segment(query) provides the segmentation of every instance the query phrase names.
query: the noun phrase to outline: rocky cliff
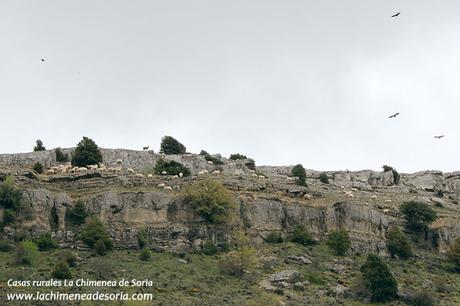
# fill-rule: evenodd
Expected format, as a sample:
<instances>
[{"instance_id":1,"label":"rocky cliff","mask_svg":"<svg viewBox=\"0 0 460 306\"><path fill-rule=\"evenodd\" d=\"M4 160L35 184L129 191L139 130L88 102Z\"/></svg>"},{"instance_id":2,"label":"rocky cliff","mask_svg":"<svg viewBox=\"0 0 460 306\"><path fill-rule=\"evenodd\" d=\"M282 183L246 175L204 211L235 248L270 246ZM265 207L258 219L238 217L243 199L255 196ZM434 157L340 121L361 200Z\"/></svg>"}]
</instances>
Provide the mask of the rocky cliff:
<instances>
[{"instance_id":1,"label":"rocky cliff","mask_svg":"<svg viewBox=\"0 0 460 306\"><path fill-rule=\"evenodd\" d=\"M76 243L74 227L66 223L65 212L79 200L84 202L91 215L98 216L108 227L119 247L138 248L137 234L140 229L145 229L152 247L170 250L179 250L197 248L206 240L211 239L220 244L228 241L234 228L243 228L256 243L272 232L279 232L286 238L297 225L304 225L318 240L335 228L345 228L350 233L355 251L375 251L384 252L386 232L389 226L404 223L397 207L405 200L419 200L428 203L436 209L440 217L432 227L433 246L443 253L451 242L460 235L459 217L460 213L460 172L444 173L436 171L427 171L410 174L401 174L400 183L396 185L393 172L355 171L328 171L329 184L320 183L320 171L307 170L307 187L297 186L289 175L291 167L258 166L255 172L247 167L248 160L234 161L222 158L223 165L215 165L206 161L203 156L191 154L166 156L148 151L102 149L103 157L106 166L122 164L123 170L117 174L96 170L83 173L71 173L47 175L32 174L31 165L38 161L48 167L57 165L53 151L0 155L0 180L7 175L13 175L23 193L21 220L15 227L6 227L3 233L11 238L15 235L35 235L49 230L63 246L83 246ZM220 172L212 177L219 180L234 193L240 208L235 224L228 226L219 226L208 224L193 212L180 195L181 189L204 177L197 173L204 170ZM182 178L165 175L150 175L155 164L160 158L178 161L190 168L192 177ZM73 149L64 149L64 152L71 153ZM135 172L125 171L131 167ZM169 186L171 190L163 188Z\"/></svg>"}]
</instances>

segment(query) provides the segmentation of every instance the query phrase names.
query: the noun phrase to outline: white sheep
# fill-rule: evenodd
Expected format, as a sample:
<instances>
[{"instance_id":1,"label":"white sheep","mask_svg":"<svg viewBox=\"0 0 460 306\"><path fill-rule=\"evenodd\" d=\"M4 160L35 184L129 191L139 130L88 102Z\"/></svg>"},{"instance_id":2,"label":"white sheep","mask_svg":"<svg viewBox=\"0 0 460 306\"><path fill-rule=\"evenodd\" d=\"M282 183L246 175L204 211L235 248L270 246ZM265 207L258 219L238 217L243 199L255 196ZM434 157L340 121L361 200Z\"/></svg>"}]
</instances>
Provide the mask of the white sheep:
<instances>
[{"instance_id":1,"label":"white sheep","mask_svg":"<svg viewBox=\"0 0 460 306\"><path fill-rule=\"evenodd\" d=\"M220 174L220 170L215 170L211 173L214 175L219 175Z\"/></svg>"},{"instance_id":2,"label":"white sheep","mask_svg":"<svg viewBox=\"0 0 460 306\"><path fill-rule=\"evenodd\" d=\"M258 178L260 179L264 179L267 178L263 175L259 175Z\"/></svg>"},{"instance_id":3,"label":"white sheep","mask_svg":"<svg viewBox=\"0 0 460 306\"><path fill-rule=\"evenodd\" d=\"M179 174L180 179L181 178L182 178L184 174L181 172Z\"/></svg>"},{"instance_id":4,"label":"white sheep","mask_svg":"<svg viewBox=\"0 0 460 306\"><path fill-rule=\"evenodd\" d=\"M154 177L153 174L148 174L147 177L149 178L153 178Z\"/></svg>"},{"instance_id":5,"label":"white sheep","mask_svg":"<svg viewBox=\"0 0 460 306\"><path fill-rule=\"evenodd\" d=\"M252 177L257 178L258 178L258 175L254 173L253 172Z\"/></svg>"},{"instance_id":6,"label":"white sheep","mask_svg":"<svg viewBox=\"0 0 460 306\"><path fill-rule=\"evenodd\" d=\"M392 200L390 199L385 200L386 203L392 203Z\"/></svg>"},{"instance_id":7,"label":"white sheep","mask_svg":"<svg viewBox=\"0 0 460 306\"><path fill-rule=\"evenodd\" d=\"M51 174L55 174L55 170L51 169L48 169L45 173L45 174L50 175Z\"/></svg>"},{"instance_id":8,"label":"white sheep","mask_svg":"<svg viewBox=\"0 0 460 306\"><path fill-rule=\"evenodd\" d=\"M180 177L178 175L174 175L173 178L176 179Z\"/></svg>"},{"instance_id":9,"label":"white sheep","mask_svg":"<svg viewBox=\"0 0 460 306\"><path fill-rule=\"evenodd\" d=\"M376 199L377 197L377 195L372 195L371 197L372 199Z\"/></svg>"},{"instance_id":10,"label":"white sheep","mask_svg":"<svg viewBox=\"0 0 460 306\"><path fill-rule=\"evenodd\" d=\"M157 185L157 188L164 188L167 186L163 183L161 183Z\"/></svg>"},{"instance_id":11,"label":"white sheep","mask_svg":"<svg viewBox=\"0 0 460 306\"><path fill-rule=\"evenodd\" d=\"M213 165L214 163L212 161L208 161L208 165L209 164Z\"/></svg>"},{"instance_id":12,"label":"white sheep","mask_svg":"<svg viewBox=\"0 0 460 306\"><path fill-rule=\"evenodd\" d=\"M163 170L161 173L163 175L167 175L167 172Z\"/></svg>"},{"instance_id":13,"label":"white sheep","mask_svg":"<svg viewBox=\"0 0 460 306\"><path fill-rule=\"evenodd\" d=\"M92 165L88 165L88 169L91 170L97 170L98 169L98 165L96 164Z\"/></svg>"},{"instance_id":14,"label":"white sheep","mask_svg":"<svg viewBox=\"0 0 460 306\"><path fill-rule=\"evenodd\" d=\"M144 178L144 175L139 173L136 173L135 176L139 178Z\"/></svg>"},{"instance_id":15,"label":"white sheep","mask_svg":"<svg viewBox=\"0 0 460 306\"><path fill-rule=\"evenodd\" d=\"M389 209L383 209L383 213L387 214L391 211Z\"/></svg>"},{"instance_id":16,"label":"white sheep","mask_svg":"<svg viewBox=\"0 0 460 306\"><path fill-rule=\"evenodd\" d=\"M118 159L117 158L116 163L120 165L120 163L121 165L123 161L122 160L122 159Z\"/></svg>"},{"instance_id":17,"label":"white sheep","mask_svg":"<svg viewBox=\"0 0 460 306\"><path fill-rule=\"evenodd\" d=\"M176 185L172 188L175 190L179 190L180 188L180 186L178 185Z\"/></svg>"},{"instance_id":18,"label":"white sheep","mask_svg":"<svg viewBox=\"0 0 460 306\"><path fill-rule=\"evenodd\" d=\"M165 189L164 190L172 191L173 190L172 187L168 186L167 186L163 188Z\"/></svg>"},{"instance_id":19,"label":"white sheep","mask_svg":"<svg viewBox=\"0 0 460 306\"><path fill-rule=\"evenodd\" d=\"M88 169L85 167L78 167L77 172L86 172Z\"/></svg>"},{"instance_id":20,"label":"white sheep","mask_svg":"<svg viewBox=\"0 0 460 306\"><path fill-rule=\"evenodd\" d=\"M135 172L135 170L131 168L127 168L126 171L127 173L134 174Z\"/></svg>"}]
</instances>

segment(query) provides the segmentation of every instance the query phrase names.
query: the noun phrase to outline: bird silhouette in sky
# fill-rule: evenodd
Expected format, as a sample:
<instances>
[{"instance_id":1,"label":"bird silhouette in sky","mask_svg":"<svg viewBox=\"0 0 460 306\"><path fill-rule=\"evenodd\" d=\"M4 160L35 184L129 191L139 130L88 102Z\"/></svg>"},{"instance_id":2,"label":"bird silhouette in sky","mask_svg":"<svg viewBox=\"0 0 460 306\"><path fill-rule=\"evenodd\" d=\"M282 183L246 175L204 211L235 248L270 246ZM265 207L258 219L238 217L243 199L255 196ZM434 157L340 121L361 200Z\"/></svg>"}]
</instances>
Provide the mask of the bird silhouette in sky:
<instances>
[{"instance_id":1,"label":"bird silhouette in sky","mask_svg":"<svg viewBox=\"0 0 460 306\"><path fill-rule=\"evenodd\" d=\"M400 14L400 12L397 13L391 16L393 18L398 17Z\"/></svg>"},{"instance_id":2,"label":"bird silhouette in sky","mask_svg":"<svg viewBox=\"0 0 460 306\"><path fill-rule=\"evenodd\" d=\"M399 111L398 113L396 113L388 117L389 118L395 118L399 115Z\"/></svg>"},{"instance_id":3,"label":"bird silhouette in sky","mask_svg":"<svg viewBox=\"0 0 460 306\"><path fill-rule=\"evenodd\" d=\"M41 58L41 61L44 62L45 62L45 59Z\"/></svg>"},{"instance_id":4,"label":"bird silhouette in sky","mask_svg":"<svg viewBox=\"0 0 460 306\"><path fill-rule=\"evenodd\" d=\"M446 136L444 135L437 135L439 136L434 136L434 138L439 139L440 139Z\"/></svg>"}]
</instances>

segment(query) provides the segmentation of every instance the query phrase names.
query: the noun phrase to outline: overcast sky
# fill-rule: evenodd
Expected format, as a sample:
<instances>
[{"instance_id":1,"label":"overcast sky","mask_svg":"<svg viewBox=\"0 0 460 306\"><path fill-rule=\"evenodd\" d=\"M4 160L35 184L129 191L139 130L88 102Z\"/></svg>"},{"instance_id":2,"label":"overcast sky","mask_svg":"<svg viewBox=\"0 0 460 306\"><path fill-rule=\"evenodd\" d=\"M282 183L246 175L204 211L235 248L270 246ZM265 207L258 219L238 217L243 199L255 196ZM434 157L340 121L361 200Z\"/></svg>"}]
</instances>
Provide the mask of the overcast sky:
<instances>
[{"instance_id":1,"label":"overcast sky","mask_svg":"<svg viewBox=\"0 0 460 306\"><path fill-rule=\"evenodd\" d=\"M180 1L0 1L0 118L1 126L0 153L26 152L31 150L37 138L41 138L47 148L75 146L82 136L90 136L100 147L138 149L148 145L158 152L161 136L170 135L181 141L190 152L206 151L225 155L240 152L254 158L257 164L286 165L301 163L306 167L319 170L362 169L378 169L386 163L403 172L431 169L447 171L460 170L460 1L305 0L301 1L238 0ZM386 118L397 111L401 114L395 119ZM433 136L446 134L445 139L437 140ZM390 16L400 11L398 19Z\"/></svg>"}]
</instances>

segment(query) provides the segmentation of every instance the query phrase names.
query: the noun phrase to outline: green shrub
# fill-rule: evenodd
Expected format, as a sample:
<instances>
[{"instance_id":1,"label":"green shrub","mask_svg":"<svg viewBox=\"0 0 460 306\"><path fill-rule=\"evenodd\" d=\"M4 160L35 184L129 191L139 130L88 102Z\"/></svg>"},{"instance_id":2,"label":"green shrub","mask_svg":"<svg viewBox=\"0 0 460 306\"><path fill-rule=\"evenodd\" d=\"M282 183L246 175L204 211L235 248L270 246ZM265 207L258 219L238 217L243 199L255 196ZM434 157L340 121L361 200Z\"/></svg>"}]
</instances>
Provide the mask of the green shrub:
<instances>
[{"instance_id":1,"label":"green shrub","mask_svg":"<svg viewBox=\"0 0 460 306\"><path fill-rule=\"evenodd\" d=\"M17 212L19 211L21 202L22 195L20 190L15 187L13 178L11 176L7 176L4 180L0 185L0 208L4 208L4 212L3 216L2 225L13 223Z\"/></svg>"},{"instance_id":2,"label":"green shrub","mask_svg":"<svg viewBox=\"0 0 460 306\"><path fill-rule=\"evenodd\" d=\"M419 231L426 230L429 224L436 220L437 216L435 211L426 204L421 202L414 201L410 201L402 204L400 208L401 212L405 215L405 220L406 218L408 228L415 231Z\"/></svg>"},{"instance_id":3,"label":"green shrub","mask_svg":"<svg viewBox=\"0 0 460 306\"><path fill-rule=\"evenodd\" d=\"M139 259L143 261L149 261L151 258L151 251L147 248L143 248L140 253L139 255Z\"/></svg>"},{"instance_id":4,"label":"green shrub","mask_svg":"<svg viewBox=\"0 0 460 306\"><path fill-rule=\"evenodd\" d=\"M147 244L148 242L146 233L145 229L140 229L137 234L137 238L139 246L140 249L144 248Z\"/></svg>"},{"instance_id":5,"label":"green shrub","mask_svg":"<svg viewBox=\"0 0 460 306\"><path fill-rule=\"evenodd\" d=\"M324 172L322 172L319 177L320 181L321 182L325 184L329 184L329 179L328 175Z\"/></svg>"},{"instance_id":6,"label":"green shrub","mask_svg":"<svg viewBox=\"0 0 460 306\"><path fill-rule=\"evenodd\" d=\"M61 148L59 148L59 147L55 149L55 157L57 162L67 162L69 161L68 154L66 153L64 154Z\"/></svg>"},{"instance_id":7,"label":"green shrub","mask_svg":"<svg viewBox=\"0 0 460 306\"><path fill-rule=\"evenodd\" d=\"M392 300L396 298L398 288L396 280L393 276L390 270L384 261L378 256L374 254L369 254L365 263L361 266L360 270L363 276L363 278L366 287L369 291L371 295L371 302L383 302Z\"/></svg>"},{"instance_id":8,"label":"green shrub","mask_svg":"<svg viewBox=\"0 0 460 306\"><path fill-rule=\"evenodd\" d=\"M33 240L33 241L37 246L40 251L46 251L48 250L57 248L58 246L57 242L52 238L50 233L44 233L42 234Z\"/></svg>"},{"instance_id":9,"label":"green shrub","mask_svg":"<svg viewBox=\"0 0 460 306\"><path fill-rule=\"evenodd\" d=\"M83 137L83 138L77 145L76 149L72 155L72 159L71 161L73 166L84 167L88 165L94 165L102 162L103 161L101 152L95 142L91 139L87 137Z\"/></svg>"},{"instance_id":10,"label":"green shrub","mask_svg":"<svg viewBox=\"0 0 460 306\"><path fill-rule=\"evenodd\" d=\"M17 245L15 251L16 259L16 263L19 264L28 265L32 265L36 260L38 256L38 248L32 241L28 240L24 240Z\"/></svg>"},{"instance_id":11,"label":"green shrub","mask_svg":"<svg viewBox=\"0 0 460 306\"><path fill-rule=\"evenodd\" d=\"M85 205L81 200L78 200L73 207L67 210L66 213L66 219L70 224L75 225L80 225L84 223L88 215Z\"/></svg>"},{"instance_id":12,"label":"green shrub","mask_svg":"<svg viewBox=\"0 0 460 306\"><path fill-rule=\"evenodd\" d=\"M76 267L77 265L77 258L75 254L71 251L67 250L61 253L61 258L71 267Z\"/></svg>"},{"instance_id":13,"label":"green shrub","mask_svg":"<svg viewBox=\"0 0 460 306\"><path fill-rule=\"evenodd\" d=\"M218 253L218 247L211 241L206 241L203 247L202 253L205 255L214 255Z\"/></svg>"},{"instance_id":14,"label":"green shrub","mask_svg":"<svg viewBox=\"0 0 460 306\"><path fill-rule=\"evenodd\" d=\"M184 176L189 176L190 174L190 170L182 164L178 162L174 161L166 161L162 159L159 159L156 164L154 170L156 174L160 174L160 176L164 170L168 175L179 175L179 173L183 173Z\"/></svg>"},{"instance_id":15,"label":"green shrub","mask_svg":"<svg viewBox=\"0 0 460 306\"><path fill-rule=\"evenodd\" d=\"M44 167L43 166L40 162L36 162L33 166L33 170L40 174L44 173L43 172Z\"/></svg>"},{"instance_id":16,"label":"green shrub","mask_svg":"<svg viewBox=\"0 0 460 306\"><path fill-rule=\"evenodd\" d=\"M314 241L311 234L309 232L303 225L298 225L294 230L290 237L290 241L306 246L313 244L314 244Z\"/></svg>"},{"instance_id":17,"label":"green shrub","mask_svg":"<svg viewBox=\"0 0 460 306\"><path fill-rule=\"evenodd\" d=\"M291 174L292 176L297 178L296 182L297 184L302 186L306 186L306 171L304 167L300 164L296 164L291 170Z\"/></svg>"},{"instance_id":18,"label":"green shrub","mask_svg":"<svg viewBox=\"0 0 460 306\"><path fill-rule=\"evenodd\" d=\"M432 306L436 305L435 299L434 299L432 295L426 292L417 292L409 298L408 304L414 306Z\"/></svg>"},{"instance_id":19,"label":"green shrub","mask_svg":"<svg viewBox=\"0 0 460 306\"><path fill-rule=\"evenodd\" d=\"M94 246L94 249L96 253L97 254L101 256L102 256L106 255L107 249L106 245L103 239L98 239L100 240L97 240Z\"/></svg>"},{"instance_id":20,"label":"green shrub","mask_svg":"<svg viewBox=\"0 0 460 306\"><path fill-rule=\"evenodd\" d=\"M9 252L11 251L13 247L12 247L11 243L10 243L7 241L0 241L0 252Z\"/></svg>"},{"instance_id":21,"label":"green shrub","mask_svg":"<svg viewBox=\"0 0 460 306\"><path fill-rule=\"evenodd\" d=\"M60 279L68 279L72 278L72 276L68 263L64 260L60 260L56 265L52 273L53 278Z\"/></svg>"},{"instance_id":22,"label":"green shrub","mask_svg":"<svg viewBox=\"0 0 460 306\"><path fill-rule=\"evenodd\" d=\"M448 259L453 265L455 270L459 272L460 272L460 237L457 237L457 238L453 244L450 248L447 254L448 258Z\"/></svg>"},{"instance_id":23,"label":"green shrub","mask_svg":"<svg viewBox=\"0 0 460 306\"><path fill-rule=\"evenodd\" d=\"M167 155L178 154L185 154L186 152L186 147L178 141L172 137L170 136L164 136L161 142L160 153L163 153Z\"/></svg>"},{"instance_id":24,"label":"green shrub","mask_svg":"<svg viewBox=\"0 0 460 306\"><path fill-rule=\"evenodd\" d=\"M236 250L228 254L219 261L218 266L220 272L226 274L234 276L242 276L245 272L253 269L256 262L256 257L255 248L251 246L248 238L242 231L238 231L235 236L235 244Z\"/></svg>"},{"instance_id":25,"label":"green shrub","mask_svg":"<svg viewBox=\"0 0 460 306\"><path fill-rule=\"evenodd\" d=\"M387 235L387 239L386 243L388 250L392 256L397 256L404 259L412 256L412 252L410 242L406 237L403 232L400 231L397 227L393 227L388 231Z\"/></svg>"},{"instance_id":26,"label":"green shrub","mask_svg":"<svg viewBox=\"0 0 460 306\"><path fill-rule=\"evenodd\" d=\"M43 146L43 142L39 139L37 140L36 141L36 146L34 146L33 151L44 151L47 149Z\"/></svg>"},{"instance_id":27,"label":"green shrub","mask_svg":"<svg viewBox=\"0 0 460 306\"><path fill-rule=\"evenodd\" d=\"M231 223L236 212L237 208L237 204L232 194L223 186L221 182L209 179L205 179L205 180L197 182L185 189L183 195L184 199L190 204L193 210L207 221L213 223Z\"/></svg>"},{"instance_id":28,"label":"green shrub","mask_svg":"<svg viewBox=\"0 0 460 306\"><path fill-rule=\"evenodd\" d=\"M210 161L215 165L221 165L225 163L220 159L216 157L215 157L203 150L200 153L200 155L204 156L206 161Z\"/></svg>"},{"instance_id":29,"label":"green shrub","mask_svg":"<svg viewBox=\"0 0 460 306\"><path fill-rule=\"evenodd\" d=\"M4 179L4 180L0 186L0 207L7 209L11 209L15 211L18 211L20 207L20 202L22 197L21 192L18 188L15 187L13 177L9 176Z\"/></svg>"},{"instance_id":30,"label":"green shrub","mask_svg":"<svg viewBox=\"0 0 460 306\"><path fill-rule=\"evenodd\" d=\"M264 239L265 241L269 243L282 243L284 240L281 234L282 233L276 232L270 232Z\"/></svg>"},{"instance_id":31,"label":"green shrub","mask_svg":"<svg viewBox=\"0 0 460 306\"><path fill-rule=\"evenodd\" d=\"M113 244L107 231L102 222L95 217L91 217L84 226L81 232L78 236L78 239L82 240L86 244L93 249L98 241L102 241L106 250L112 250Z\"/></svg>"},{"instance_id":32,"label":"green shrub","mask_svg":"<svg viewBox=\"0 0 460 306\"><path fill-rule=\"evenodd\" d=\"M348 233L344 230L338 230L330 233L327 238L326 245L332 250L333 250L336 255L340 256L344 256L349 249L351 245L351 242Z\"/></svg>"},{"instance_id":33,"label":"green shrub","mask_svg":"<svg viewBox=\"0 0 460 306\"><path fill-rule=\"evenodd\" d=\"M248 161L245 164L245 165L248 169L253 170L255 171L256 167L255 161L253 159L249 158L248 157Z\"/></svg>"},{"instance_id":34,"label":"green shrub","mask_svg":"<svg viewBox=\"0 0 460 306\"><path fill-rule=\"evenodd\" d=\"M247 156L237 153L233 154L231 154L229 158L231 160L242 160L247 159Z\"/></svg>"},{"instance_id":35,"label":"green shrub","mask_svg":"<svg viewBox=\"0 0 460 306\"><path fill-rule=\"evenodd\" d=\"M390 166L386 165L385 165L382 167L385 173L386 172L391 171L393 176L395 186L400 184L400 175L397 171L397 170Z\"/></svg>"}]
</instances>

